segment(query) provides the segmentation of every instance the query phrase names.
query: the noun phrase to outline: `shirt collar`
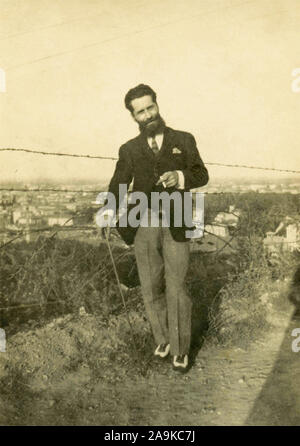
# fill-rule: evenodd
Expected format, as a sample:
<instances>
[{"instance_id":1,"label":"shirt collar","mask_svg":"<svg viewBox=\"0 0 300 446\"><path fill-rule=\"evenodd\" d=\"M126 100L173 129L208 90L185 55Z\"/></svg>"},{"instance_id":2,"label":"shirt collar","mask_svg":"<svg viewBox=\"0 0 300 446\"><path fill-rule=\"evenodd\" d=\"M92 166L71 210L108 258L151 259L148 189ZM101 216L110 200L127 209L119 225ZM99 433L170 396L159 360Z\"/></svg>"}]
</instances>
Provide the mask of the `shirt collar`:
<instances>
[{"instance_id":1,"label":"shirt collar","mask_svg":"<svg viewBox=\"0 0 300 446\"><path fill-rule=\"evenodd\" d=\"M163 141L164 135L164 134L162 131L154 136L159 149L161 149ZM153 137L152 136L148 136L150 137L147 137L147 141L149 146L151 147L151 145Z\"/></svg>"}]
</instances>

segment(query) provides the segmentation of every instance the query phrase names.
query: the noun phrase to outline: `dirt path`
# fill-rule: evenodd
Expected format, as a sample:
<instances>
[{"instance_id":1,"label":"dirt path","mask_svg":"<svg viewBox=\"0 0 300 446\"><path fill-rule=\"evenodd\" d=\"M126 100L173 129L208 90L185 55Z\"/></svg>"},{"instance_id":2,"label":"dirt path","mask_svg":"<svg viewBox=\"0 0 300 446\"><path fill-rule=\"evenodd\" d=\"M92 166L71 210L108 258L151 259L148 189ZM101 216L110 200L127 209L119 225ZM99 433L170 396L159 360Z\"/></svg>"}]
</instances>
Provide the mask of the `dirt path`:
<instances>
[{"instance_id":1,"label":"dirt path","mask_svg":"<svg viewBox=\"0 0 300 446\"><path fill-rule=\"evenodd\" d=\"M64 340L63 350L55 360L55 368L50 372L46 357L41 357L39 347L45 341L44 352L45 356L52 336L57 340L56 322L49 324L44 330L32 330L27 334L19 333L10 340L7 353L0 353L0 378L6 375L9 362L32 364L32 369L28 370L28 379L24 380L24 374L5 378L10 392L2 396L0 403L0 425L136 425L197 425L300 424L299 363L300 355L291 351L291 332L294 327L300 327L300 319L293 318L293 307L283 314L273 311L269 316L273 328L261 339L253 343L247 349L204 346L198 353L193 367L187 375L179 375L172 371L169 361L152 367L146 377L132 376L117 377L112 374L111 382L96 377L84 361L75 364L68 361L75 347L71 341L74 328L67 320L64 330L68 329L70 333L69 341ZM31 362L25 361L26 346L30 348ZM89 331L88 324L84 323L80 331L87 336ZM56 350L62 349L59 345Z\"/></svg>"}]
</instances>

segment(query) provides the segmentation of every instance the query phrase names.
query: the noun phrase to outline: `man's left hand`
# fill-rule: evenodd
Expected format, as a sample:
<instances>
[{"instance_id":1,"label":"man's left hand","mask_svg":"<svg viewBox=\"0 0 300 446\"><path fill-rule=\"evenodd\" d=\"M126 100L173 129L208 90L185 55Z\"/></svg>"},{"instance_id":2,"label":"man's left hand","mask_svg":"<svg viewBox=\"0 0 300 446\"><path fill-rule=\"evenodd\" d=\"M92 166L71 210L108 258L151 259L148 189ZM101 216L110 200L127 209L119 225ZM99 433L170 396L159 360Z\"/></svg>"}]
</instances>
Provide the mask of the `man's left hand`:
<instances>
[{"instance_id":1,"label":"man's left hand","mask_svg":"<svg viewBox=\"0 0 300 446\"><path fill-rule=\"evenodd\" d=\"M164 183L165 187L174 187L178 185L179 176L178 175L177 171L167 171L169 172L165 172L160 178L156 184L157 185Z\"/></svg>"}]
</instances>

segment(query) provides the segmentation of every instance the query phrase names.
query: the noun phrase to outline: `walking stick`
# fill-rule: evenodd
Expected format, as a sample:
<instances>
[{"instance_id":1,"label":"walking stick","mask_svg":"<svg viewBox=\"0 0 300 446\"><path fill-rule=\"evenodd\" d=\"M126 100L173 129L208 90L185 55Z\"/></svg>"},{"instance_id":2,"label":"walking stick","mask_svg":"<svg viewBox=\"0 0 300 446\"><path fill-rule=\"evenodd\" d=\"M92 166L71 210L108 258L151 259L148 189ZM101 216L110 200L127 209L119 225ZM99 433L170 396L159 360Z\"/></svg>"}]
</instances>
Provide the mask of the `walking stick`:
<instances>
[{"instance_id":1,"label":"walking stick","mask_svg":"<svg viewBox=\"0 0 300 446\"><path fill-rule=\"evenodd\" d=\"M130 321L128 310L124 296L119 278L119 277L114 259L109 241L109 237L108 233L109 232L104 229L105 237L108 249L112 264L114 272L117 282L122 301L126 316L127 321L130 328L132 341L133 342L136 358L137 361L138 359L138 355L139 355L137 346L132 325ZM142 370L141 368L141 372L143 373Z\"/></svg>"}]
</instances>

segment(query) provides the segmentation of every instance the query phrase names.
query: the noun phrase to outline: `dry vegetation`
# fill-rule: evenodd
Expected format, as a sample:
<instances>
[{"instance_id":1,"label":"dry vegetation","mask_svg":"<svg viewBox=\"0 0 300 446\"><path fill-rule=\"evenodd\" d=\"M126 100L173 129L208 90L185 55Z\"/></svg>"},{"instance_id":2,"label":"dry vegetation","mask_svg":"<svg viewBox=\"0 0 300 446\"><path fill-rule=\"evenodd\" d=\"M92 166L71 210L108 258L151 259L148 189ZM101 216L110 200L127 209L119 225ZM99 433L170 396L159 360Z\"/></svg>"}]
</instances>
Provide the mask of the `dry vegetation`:
<instances>
[{"instance_id":1,"label":"dry vegetation","mask_svg":"<svg viewBox=\"0 0 300 446\"><path fill-rule=\"evenodd\" d=\"M35 416L37 425L40 417L31 413L29 409L33 399L37 397L51 402L62 398L66 389L52 391L51 386L59 386L67 377L70 386L70 376L74 376L74 382L83 388L97 382L109 385L125 380L128 375L149 378L158 365L153 363L153 339L145 316L134 258L132 251L114 248L113 253L124 288L125 297L133 330L133 334L128 324L105 245L96 246L73 240L48 239L40 237L37 242L12 244L0 251L0 308L0 326L5 327L9 341L8 353L0 357L0 387L6 406L6 416L10 423L30 424ZM188 288L193 300L193 328L192 361L202 345L248 345L269 328L268 313L275 305L281 305L280 286L284 280L291 278L299 261L299 255L286 254L275 266L263 251L262 234L258 229L257 220L260 216L258 211L256 219L246 213L240 224L238 240L238 251L234 254L196 254L192 256L187 280ZM66 404L61 405L60 413L62 417L61 423L71 424L75 421L73 409ZM261 206L261 220L266 222L271 209ZM49 424L56 423L57 412L49 420ZM104 415L101 421L105 424L112 419ZM214 202L209 215L214 216L214 206L221 206ZM107 394L107 405L111 404L111 397ZM161 373L168 373L164 367L160 366ZM77 404L81 397L77 391L76 398ZM228 206L225 199L222 206Z\"/></svg>"}]
</instances>

